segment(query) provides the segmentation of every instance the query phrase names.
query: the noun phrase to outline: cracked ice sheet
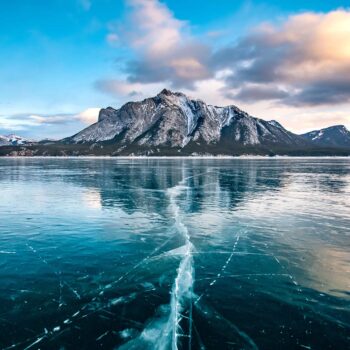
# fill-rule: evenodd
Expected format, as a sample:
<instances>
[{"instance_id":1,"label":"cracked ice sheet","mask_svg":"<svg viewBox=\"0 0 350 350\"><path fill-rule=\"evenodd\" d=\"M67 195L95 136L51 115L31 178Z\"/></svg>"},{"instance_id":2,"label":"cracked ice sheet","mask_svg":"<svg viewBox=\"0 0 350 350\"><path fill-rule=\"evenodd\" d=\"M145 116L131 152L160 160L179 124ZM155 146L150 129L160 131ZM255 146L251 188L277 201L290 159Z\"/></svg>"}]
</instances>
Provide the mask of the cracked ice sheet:
<instances>
[{"instance_id":1,"label":"cracked ice sheet","mask_svg":"<svg viewBox=\"0 0 350 350\"><path fill-rule=\"evenodd\" d=\"M253 341L266 342L270 339L285 341L292 341L290 336L301 330L314 333L308 333L300 344L309 348L311 343L305 340L320 338L316 336L326 329L327 337L333 335L333 340L343 339L348 328L344 311L349 307L339 299L333 298L329 295L321 295L316 291L303 289L301 295L296 291L300 286L294 285L293 280L302 286L306 279L299 267L307 271L311 270L308 262L301 260L311 250L304 240L293 246L293 227L283 228L281 235L276 228L271 230L260 217L252 223L246 223L250 232L240 241L232 258L222 274L209 292L208 299L203 298L203 302L210 303L215 312L209 312L210 317L206 317L198 310L193 310L193 338L199 337L198 343L213 347L219 345L215 342L222 333L215 325L216 316L222 325L222 318L228 319L238 330L246 333ZM99 341L102 345L106 345L112 336L123 342L141 333L147 320L151 320L158 306L169 302L169 295L175 276L175 272L184 253L184 249L177 251L171 251L184 245L179 241L171 247L165 247L153 260L141 265L118 284L112 288L97 300L102 308L108 304L108 300L115 300L116 305L99 311L83 319L77 316L85 316L84 311L74 317L78 319L70 325L69 332L72 339L87 337L94 341L102 335L104 335ZM226 203L228 190L220 192L220 187L224 185L220 183L216 186L212 186L200 198L200 191L194 189L186 191L188 196L181 195L179 199L185 216L183 221L190 230L196 250L192 254L195 261L196 276L195 293L200 282L207 286L224 266L229 256L234 238L241 223L237 221L237 207L226 208ZM117 256L123 253L113 239L116 217L105 217L104 220L112 219L108 226L111 231L107 245L98 251L97 240L93 242L94 255L88 255L89 260L105 265L107 269L82 271L77 275L81 277L82 297L89 296L80 302L64 284L64 291L74 304L66 315L61 313L68 305L61 307L56 316L64 321L92 298L94 293L116 279L148 254L147 246L154 238L138 228L136 237L126 236L129 241L129 246L135 248L134 254L124 255L123 259L118 260ZM25 300L35 308L39 304L37 299L25 297L18 299L16 290L35 290L47 293L48 299L57 298L57 289L54 295L42 285L35 284L35 289L29 279L26 282L12 289L10 296L16 298L12 302L9 297L3 304L9 306L18 303L26 311ZM342 286L336 278L345 282L347 277L339 274L339 269L346 260L345 255L326 255L325 264L332 258L334 262L330 267L335 278L330 284L321 273L326 269L321 265L316 268L320 270L318 280L332 286ZM160 287L140 295L128 303L121 303L117 299L129 295L134 284L142 284L149 283ZM58 341L64 341L67 333L59 333L65 328L56 321L49 327L50 321L44 320L42 324L51 332L53 328L62 327L51 336ZM1 249L18 251L18 254L0 254L1 261L10 262L9 266L14 267L11 263L19 254L18 246L8 247L4 244ZM235 199L239 198L246 186L236 186L232 176L232 191ZM36 271L45 274L49 271L39 262L34 266L27 263L22 266L33 266ZM332 228L337 231L347 227L343 222L332 226L324 225L327 232ZM113 201L107 196L104 203L106 212L112 212L112 207L108 207ZM89 246L85 245L87 235L79 237L83 245L74 246L78 250ZM148 208L153 200L152 196L146 195L147 206L141 203L139 208ZM299 327L283 324L292 318L298 321ZM117 334L112 332L106 334L109 324L113 324L118 330ZM164 269L159 269L161 264L166 270L173 271L173 276L163 276ZM234 346L239 339L226 339L228 346ZM100 200L113 184L109 183L102 188L104 192ZM56 286L57 281L50 277L45 281ZM201 269L201 265L207 265L208 276L200 277L205 275L205 271ZM303 229L303 237L312 237L312 230L306 233ZM213 212L207 223L203 222L209 211ZM192 224L192 219L199 212L203 214ZM136 203L136 197L140 191L133 191L134 207ZM196 186L200 183L197 178L193 183L183 185ZM141 236L146 240L137 246L136 242ZM242 268L243 264L249 265L251 272L247 273L246 269ZM271 331L277 331L277 337L268 336ZM267 199L274 200L274 196L269 191ZM319 310L317 316L310 317L315 309ZM241 173L240 181L250 175ZM235 167L222 172L225 176ZM96 238L104 233L97 229ZM94 329L94 323L104 329ZM336 238L334 234L331 238L340 239L341 231ZM214 184L216 180L213 176L209 181ZM113 259L105 260L105 256L113 256ZM253 198L249 195L244 199L249 201ZM2 271L12 271L5 266ZM318 245L314 252L321 252ZM219 217L217 221L211 221L215 216ZM135 317L137 310L139 314L142 309L142 314ZM75 260L76 265L80 264L81 260ZM90 287L87 294L84 286ZM294 257L301 252L299 259ZM265 329L267 324L271 325L269 329ZM228 328L235 334L240 333ZM321 339L327 344L327 338ZM247 216L247 211L240 214ZM49 305L43 304L44 310ZM24 311L23 316L30 315ZM258 175L262 179L269 178ZM209 198L204 196L210 192ZM292 329L288 335L288 327ZM86 277L89 273L93 278ZM250 216L246 221L252 221ZM122 265L124 259L127 265ZM60 188L64 193L65 187ZM291 234L286 237L288 230ZM282 226L286 222L279 222ZM113 247L110 251L107 246ZM209 310L202 305L205 311ZM33 342L39 339L34 337ZM238 272L233 268L237 266ZM291 346L296 346L295 341ZM100 174L104 181L104 175ZM289 273L293 274L289 279ZM326 319L325 314L330 315ZM310 280L315 278L311 275ZM182 312L181 317L185 318ZM70 235L75 233L70 231Z\"/></svg>"},{"instance_id":2,"label":"cracked ice sheet","mask_svg":"<svg viewBox=\"0 0 350 350\"><path fill-rule=\"evenodd\" d=\"M128 298L121 297L110 299L104 297L103 299L108 300L105 302L98 302L98 299L94 298L92 300L76 311L69 317L65 319L60 327L64 330L72 324L81 324L81 320L87 318L94 319L94 317L106 308L116 307L117 305L124 304L129 300L133 299L133 295L131 298L127 297ZM142 260L129 271L140 270L132 276L129 272L123 275L122 274L123 280L128 278L128 283L130 286L134 286L133 278L139 274L143 275L143 278L147 278L147 274L145 270L146 266L150 264L149 270L153 269L152 265L153 263L149 258L154 254L158 253L171 242L172 238L170 237L157 247L149 256ZM144 282L142 285L142 289L149 292L155 290L154 286L148 282ZM169 270L174 271L173 267L169 268L165 262L161 267L165 275ZM49 341L54 334L49 332L43 340ZM159 279L159 272L162 271L158 269L157 274L152 277L158 279ZM124 282L122 285L122 289L128 289ZM44 265L48 265L41 258L40 260ZM139 317L138 312L134 313L134 317ZM111 285L107 290L113 290ZM156 295L156 299L158 299L160 295ZM111 292L110 297L114 294ZM139 301L142 302L142 297ZM165 280L161 283L164 284ZM111 315L115 318L114 314ZM117 280L120 280L120 276ZM106 292L105 294L110 295Z\"/></svg>"},{"instance_id":3,"label":"cracked ice sheet","mask_svg":"<svg viewBox=\"0 0 350 350\"><path fill-rule=\"evenodd\" d=\"M285 286L291 284L296 285L295 280L273 255L241 254L234 254L236 249L232 249L231 254L218 254L216 258L211 258L209 264L204 254L194 256L196 269L196 293L198 297L196 300L208 297L218 299L217 295L225 296L223 295L240 295L243 289L252 293L256 293L254 285L258 288L260 285L262 289L268 278L270 285L276 285L273 293L277 293L285 288ZM238 248L238 235L236 240Z\"/></svg>"}]
</instances>

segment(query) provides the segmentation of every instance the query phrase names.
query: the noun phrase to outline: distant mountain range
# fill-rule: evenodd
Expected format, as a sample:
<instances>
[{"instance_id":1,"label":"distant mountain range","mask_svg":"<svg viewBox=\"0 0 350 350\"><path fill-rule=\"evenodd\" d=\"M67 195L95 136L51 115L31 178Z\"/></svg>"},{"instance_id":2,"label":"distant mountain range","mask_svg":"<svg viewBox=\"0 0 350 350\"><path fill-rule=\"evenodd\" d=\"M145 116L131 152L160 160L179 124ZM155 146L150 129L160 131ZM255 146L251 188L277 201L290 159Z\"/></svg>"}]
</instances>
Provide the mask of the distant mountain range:
<instances>
[{"instance_id":1,"label":"distant mountain range","mask_svg":"<svg viewBox=\"0 0 350 350\"><path fill-rule=\"evenodd\" d=\"M128 102L119 109L109 107L100 111L98 121L80 132L63 140L34 143L28 145L24 143L8 144L0 148L0 155L39 155L53 155L57 156L76 155L96 155L129 156L143 155L148 156L182 156L205 155L241 155L245 154L260 155L350 155L350 133L345 127L341 125L315 131L301 135L297 135L287 130L277 121L267 121L253 117L235 106L220 107L209 105L200 100L194 100L179 92L173 92L165 89L156 96L139 102Z\"/></svg>"},{"instance_id":2,"label":"distant mountain range","mask_svg":"<svg viewBox=\"0 0 350 350\"><path fill-rule=\"evenodd\" d=\"M11 135L0 135L0 146L11 146L24 145L33 143L34 142L25 138L14 134L9 134Z\"/></svg>"}]
</instances>

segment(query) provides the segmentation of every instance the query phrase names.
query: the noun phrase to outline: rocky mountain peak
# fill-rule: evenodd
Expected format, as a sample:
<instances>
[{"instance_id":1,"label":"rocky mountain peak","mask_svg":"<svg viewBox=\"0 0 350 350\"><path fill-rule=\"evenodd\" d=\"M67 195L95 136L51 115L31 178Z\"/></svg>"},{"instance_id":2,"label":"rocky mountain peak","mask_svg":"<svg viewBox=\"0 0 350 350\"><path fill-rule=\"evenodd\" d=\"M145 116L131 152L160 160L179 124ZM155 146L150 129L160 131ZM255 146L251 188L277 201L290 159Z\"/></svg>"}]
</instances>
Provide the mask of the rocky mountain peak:
<instances>
[{"instance_id":1,"label":"rocky mountain peak","mask_svg":"<svg viewBox=\"0 0 350 350\"><path fill-rule=\"evenodd\" d=\"M171 90L165 88L157 95L163 95L170 96L174 94Z\"/></svg>"},{"instance_id":2,"label":"rocky mountain peak","mask_svg":"<svg viewBox=\"0 0 350 350\"><path fill-rule=\"evenodd\" d=\"M306 142L302 138L287 131L276 121L269 122L252 117L235 106L219 107L209 105L200 100L190 98L180 92L174 92L164 88L158 95L138 102L127 102L119 110L109 107L100 111L98 122L64 141L76 143L97 143L102 142L115 143L118 153L127 149L134 149L138 152L161 152L161 148L171 149L181 153L188 149L192 149L200 152L204 149L216 147L226 153L227 149L244 146L255 147L266 147L280 145L288 146Z\"/></svg>"},{"instance_id":3,"label":"rocky mountain peak","mask_svg":"<svg viewBox=\"0 0 350 350\"><path fill-rule=\"evenodd\" d=\"M100 110L98 118L98 122L100 122L104 120L105 119L109 118L113 116L116 110L112 107L108 107Z\"/></svg>"}]
</instances>

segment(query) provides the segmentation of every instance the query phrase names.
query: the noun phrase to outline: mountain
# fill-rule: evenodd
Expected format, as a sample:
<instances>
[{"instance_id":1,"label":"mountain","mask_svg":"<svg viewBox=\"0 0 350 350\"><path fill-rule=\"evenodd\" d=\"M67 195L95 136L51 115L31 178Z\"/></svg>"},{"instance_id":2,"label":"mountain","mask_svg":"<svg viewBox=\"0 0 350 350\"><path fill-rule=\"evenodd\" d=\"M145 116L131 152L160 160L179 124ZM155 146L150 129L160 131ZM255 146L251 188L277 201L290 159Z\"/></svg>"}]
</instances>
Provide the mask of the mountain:
<instances>
[{"instance_id":1,"label":"mountain","mask_svg":"<svg viewBox=\"0 0 350 350\"><path fill-rule=\"evenodd\" d=\"M304 139L309 141L316 145L323 146L345 148L350 148L350 131L343 125L337 125L326 128L309 132L301 135Z\"/></svg>"},{"instance_id":2,"label":"mountain","mask_svg":"<svg viewBox=\"0 0 350 350\"><path fill-rule=\"evenodd\" d=\"M0 146L10 146L23 145L28 144L33 142L29 140L20 136L13 134L9 134L11 135L4 135L6 136L0 135Z\"/></svg>"},{"instance_id":3,"label":"mountain","mask_svg":"<svg viewBox=\"0 0 350 350\"><path fill-rule=\"evenodd\" d=\"M136 102L128 102L118 109L110 107L101 110L97 122L74 135L59 141L41 142L27 146L15 146L1 147L0 155L44 155L64 156L95 155L128 156L138 155L157 156L225 155L242 155L246 154L263 155L350 155L350 147L344 150L317 144L304 136L297 135L287 130L275 120L268 121L253 117L235 106L220 107L207 104L201 100L191 98L180 92L174 92L164 89L156 96Z\"/></svg>"},{"instance_id":4,"label":"mountain","mask_svg":"<svg viewBox=\"0 0 350 350\"><path fill-rule=\"evenodd\" d=\"M113 154L121 154L125 155L136 154L152 155L163 154L175 154L184 155L209 153L210 154L232 154L250 150L256 153L268 153L271 149L282 148L286 149L307 146L308 142L299 136L288 131L275 121L267 121L252 117L235 106L221 107L209 105L200 100L194 100L181 93L164 90L156 96L139 102L130 102L117 109L109 107L100 111L98 122L90 126L73 136L62 140L66 144L96 144L102 146L114 145Z\"/></svg>"}]
</instances>

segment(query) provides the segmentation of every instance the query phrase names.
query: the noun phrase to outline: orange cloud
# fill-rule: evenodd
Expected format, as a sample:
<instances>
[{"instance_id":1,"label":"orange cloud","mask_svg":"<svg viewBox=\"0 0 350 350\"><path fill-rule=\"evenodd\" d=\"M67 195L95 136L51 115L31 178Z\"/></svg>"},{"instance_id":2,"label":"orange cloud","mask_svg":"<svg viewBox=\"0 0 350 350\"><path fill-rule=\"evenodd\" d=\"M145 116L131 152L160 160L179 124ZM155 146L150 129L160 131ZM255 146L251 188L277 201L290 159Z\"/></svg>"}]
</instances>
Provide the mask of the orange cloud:
<instances>
[{"instance_id":1,"label":"orange cloud","mask_svg":"<svg viewBox=\"0 0 350 350\"><path fill-rule=\"evenodd\" d=\"M242 38L237 45L223 49L216 54L216 64L224 68L231 67L234 73L226 80L230 87L242 87L236 95L252 99L265 99L269 96L273 99L279 95L272 91L286 91L289 96L280 95L279 101L286 104L299 105L313 105L343 103L350 100L350 11L338 10L326 14L306 13L289 17L286 22L279 26L265 24L257 28L247 36ZM259 94L253 94L254 90Z\"/></svg>"}]
</instances>

